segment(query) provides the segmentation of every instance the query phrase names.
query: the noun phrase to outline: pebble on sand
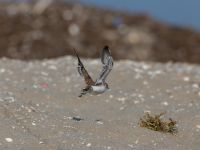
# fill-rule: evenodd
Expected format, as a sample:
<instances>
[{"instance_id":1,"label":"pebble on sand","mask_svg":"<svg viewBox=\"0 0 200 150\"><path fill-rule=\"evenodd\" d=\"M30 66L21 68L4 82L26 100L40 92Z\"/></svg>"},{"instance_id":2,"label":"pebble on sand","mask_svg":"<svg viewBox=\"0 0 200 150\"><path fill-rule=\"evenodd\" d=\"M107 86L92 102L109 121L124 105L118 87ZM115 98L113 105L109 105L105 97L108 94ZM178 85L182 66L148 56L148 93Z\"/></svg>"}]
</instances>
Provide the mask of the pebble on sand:
<instances>
[{"instance_id":1,"label":"pebble on sand","mask_svg":"<svg viewBox=\"0 0 200 150\"><path fill-rule=\"evenodd\" d=\"M89 143L85 146L90 147L91 147L91 145L93 144Z\"/></svg>"},{"instance_id":2,"label":"pebble on sand","mask_svg":"<svg viewBox=\"0 0 200 150\"><path fill-rule=\"evenodd\" d=\"M12 138L5 138L6 141L10 143L14 141L13 140Z\"/></svg>"},{"instance_id":3,"label":"pebble on sand","mask_svg":"<svg viewBox=\"0 0 200 150\"><path fill-rule=\"evenodd\" d=\"M196 125L196 128L200 129L200 125Z\"/></svg>"}]
</instances>

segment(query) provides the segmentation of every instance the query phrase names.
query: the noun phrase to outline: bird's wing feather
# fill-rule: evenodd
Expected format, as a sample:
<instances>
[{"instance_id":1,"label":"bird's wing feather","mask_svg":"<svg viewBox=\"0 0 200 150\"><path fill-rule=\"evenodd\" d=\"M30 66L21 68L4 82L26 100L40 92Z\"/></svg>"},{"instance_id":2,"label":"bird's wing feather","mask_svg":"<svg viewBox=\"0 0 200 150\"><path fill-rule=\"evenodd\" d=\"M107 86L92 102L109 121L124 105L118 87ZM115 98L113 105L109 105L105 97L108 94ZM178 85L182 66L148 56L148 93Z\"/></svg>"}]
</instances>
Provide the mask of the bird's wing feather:
<instances>
[{"instance_id":1,"label":"bird's wing feather","mask_svg":"<svg viewBox=\"0 0 200 150\"><path fill-rule=\"evenodd\" d=\"M80 75L84 77L85 83L89 86L93 85L94 83L93 79L92 79L85 68L78 55L75 49L74 50L74 51L77 57L78 61L78 67L77 68Z\"/></svg>"},{"instance_id":2,"label":"bird's wing feather","mask_svg":"<svg viewBox=\"0 0 200 150\"><path fill-rule=\"evenodd\" d=\"M101 61L103 65L103 68L95 84L99 84L100 83L105 82L105 80L108 75L112 69L113 67L113 59L111 55L111 53L108 47L109 46L105 46L102 51L101 54Z\"/></svg>"}]
</instances>

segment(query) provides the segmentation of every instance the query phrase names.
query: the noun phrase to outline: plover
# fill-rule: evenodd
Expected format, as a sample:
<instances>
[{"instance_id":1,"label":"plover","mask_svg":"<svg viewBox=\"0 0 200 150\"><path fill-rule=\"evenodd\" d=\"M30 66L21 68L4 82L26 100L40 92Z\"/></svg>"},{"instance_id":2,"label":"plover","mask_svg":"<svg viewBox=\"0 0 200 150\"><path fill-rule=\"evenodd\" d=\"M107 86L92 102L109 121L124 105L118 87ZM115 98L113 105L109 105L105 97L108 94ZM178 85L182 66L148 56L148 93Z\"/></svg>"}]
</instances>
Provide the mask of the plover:
<instances>
[{"instance_id":1,"label":"plover","mask_svg":"<svg viewBox=\"0 0 200 150\"><path fill-rule=\"evenodd\" d=\"M88 93L95 94L99 94L103 93L109 89L108 85L105 80L106 80L106 78L112 69L113 67L113 58L112 58L110 50L108 46L104 46L101 53L101 61L103 65L102 71L100 73L98 78L97 78L95 82L88 73L79 57L75 49L74 50L78 60L78 72L83 78L84 76L85 84L86 82L86 87L82 89L80 94L79 97L81 97L86 94Z\"/></svg>"}]
</instances>

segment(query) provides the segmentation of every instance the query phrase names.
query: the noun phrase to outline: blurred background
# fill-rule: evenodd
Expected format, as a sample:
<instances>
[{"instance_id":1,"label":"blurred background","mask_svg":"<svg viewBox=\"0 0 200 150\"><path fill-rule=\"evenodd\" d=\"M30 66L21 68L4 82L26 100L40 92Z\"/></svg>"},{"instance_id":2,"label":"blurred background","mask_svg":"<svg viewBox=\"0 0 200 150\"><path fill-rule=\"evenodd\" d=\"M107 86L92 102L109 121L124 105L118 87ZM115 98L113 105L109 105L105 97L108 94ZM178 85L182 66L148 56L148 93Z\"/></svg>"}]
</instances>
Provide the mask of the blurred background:
<instances>
[{"instance_id":1,"label":"blurred background","mask_svg":"<svg viewBox=\"0 0 200 150\"><path fill-rule=\"evenodd\" d=\"M97 58L101 49L104 45L109 45L115 60L124 59L129 59L139 61L145 61L168 62L168 61L177 62L200 63L200 18L199 20L200 9L199 11L200 1L194 0L169 0L167 1L153 0L67 0L0 0L0 57L6 57L25 60L39 59L60 57L66 55L73 55L73 48L77 49L81 57Z\"/></svg>"}]
</instances>

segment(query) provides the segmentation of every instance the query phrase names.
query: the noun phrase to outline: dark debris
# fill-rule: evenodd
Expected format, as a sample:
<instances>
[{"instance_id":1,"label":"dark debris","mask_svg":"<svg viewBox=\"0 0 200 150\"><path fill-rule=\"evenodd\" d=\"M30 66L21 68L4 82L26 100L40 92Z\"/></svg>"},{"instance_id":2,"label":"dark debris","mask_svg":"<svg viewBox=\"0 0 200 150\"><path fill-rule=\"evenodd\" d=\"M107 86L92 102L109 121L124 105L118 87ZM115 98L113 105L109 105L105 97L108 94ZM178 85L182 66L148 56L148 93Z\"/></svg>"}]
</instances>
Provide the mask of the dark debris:
<instances>
[{"instance_id":1,"label":"dark debris","mask_svg":"<svg viewBox=\"0 0 200 150\"><path fill-rule=\"evenodd\" d=\"M77 117L72 117L72 120L77 121L81 121L85 119L78 117Z\"/></svg>"}]
</instances>

